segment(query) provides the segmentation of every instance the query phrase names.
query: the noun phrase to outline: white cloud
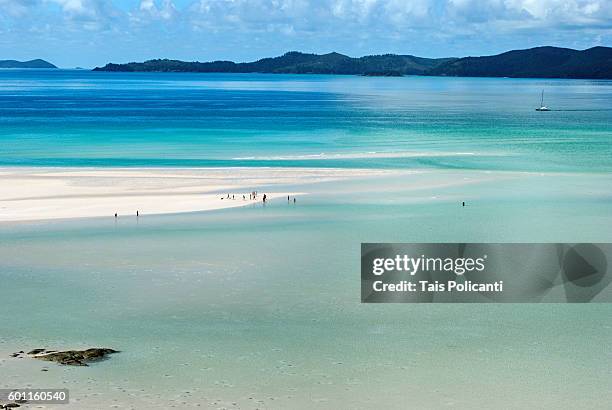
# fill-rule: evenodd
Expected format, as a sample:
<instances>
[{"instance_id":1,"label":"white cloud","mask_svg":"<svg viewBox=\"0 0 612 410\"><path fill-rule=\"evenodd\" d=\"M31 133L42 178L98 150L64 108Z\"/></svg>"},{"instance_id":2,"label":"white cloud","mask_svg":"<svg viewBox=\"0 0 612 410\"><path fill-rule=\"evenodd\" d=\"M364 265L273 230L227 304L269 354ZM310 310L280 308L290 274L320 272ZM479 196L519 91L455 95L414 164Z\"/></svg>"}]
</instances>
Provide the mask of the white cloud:
<instances>
[{"instance_id":1,"label":"white cloud","mask_svg":"<svg viewBox=\"0 0 612 410\"><path fill-rule=\"evenodd\" d=\"M72 13L83 13L89 11L85 7L82 0L52 0L61 6L65 12Z\"/></svg>"},{"instance_id":2,"label":"white cloud","mask_svg":"<svg viewBox=\"0 0 612 410\"><path fill-rule=\"evenodd\" d=\"M158 6L154 0L141 0L139 7L139 11L141 12L141 16L137 16L137 13L131 13L135 16L140 19L146 18L155 19L169 20L174 18L178 16L179 12L174 4L171 0L161 0L161 4Z\"/></svg>"},{"instance_id":3,"label":"white cloud","mask_svg":"<svg viewBox=\"0 0 612 410\"><path fill-rule=\"evenodd\" d=\"M0 0L0 16L13 17L21 17L25 15L29 10L36 2L35 0Z\"/></svg>"},{"instance_id":4,"label":"white cloud","mask_svg":"<svg viewBox=\"0 0 612 410\"><path fill-rule=\"evenodd\" d=\"M69 30L72 31L82 29L90 31L106 30L113 29L116 23L121 23L122 19L122 14L114 5L113 1L103 0L32 0L33 5L31 9L36 9L36 14L33 18L38 20L44 19L46 23L55 24L55 31ZM55 8L49 7L53 5L59 6L61 11L59 14L55 12Z\"/></svg>"},{"instance_id":5,"label":"white cloud","mask_svg":"<svg viewBox=\"0 0 612 410\"><path fill-rule=\"evenodd\" d=\"M151 11L155 9L156 8L155 5L154 0L142 0L140 3L139 9L142 11Z\"/></svg>"},{"instance_id":6,"label":"white cloud","mask_svg":"<svg viewBox=\"0 0 612 410\"><path fill-rule=\"evenodd\" d=\"M426 55L464 55L470 53L482 53L547 44L583 48L596 44L610 45L612 38L612 0L191 0L133 0L129 3L123 0L0 0L0 33L11 33L14 37L0 36L0 44L18 49L20 44L69 44L89 46L103 38L112 54L116 45L124 44L127 55L133 55L136 44L150 56L162 56L161 46L171 51L183 49L189 57L209 57L208 51L219 58L262 56L293 49L308 51L338 51L355 55L376 52L402 52Z\"/></svg>"},{"instance_id":7,"label":"white cloud","mask_svg":"<svg viewBox=\"0 0 612 410\"><path fill-rule=\"evenodd\" d=\"M120 0L0 0L0 14L7 18L26 18L31 10L48 8L52 4L58 5L65 17L76 19L129 21L141 23L158 20L188 22L201 27L213 27L220 30L230 30L234 26L243 30L263 31L269 26L278 27L281 32L290 26L294 32L326 32L332 24L340 32L358 28L394 32L426 27L435 27L440 31L458 29L479 32L487 28L493 29L500 25L510 28L513 21L518 29L542 27L563 29L590 28L594 25L603 30L612 27L612 1L606 0L345 0L195 0L189 5L178 8L172 0L141 0L130 9L115 7L121 4Z\"/></svg>"},{"instance_id":8,"label":"white cloud","mask_svg":"<svg viewBox=\"0 0 612 410\"><path fill-rule=\"evenodd\" d=\"M573 25L604 24L612 25L612 2L608 0L408 0L324 0L309 2L294 0L198 0L182 12L191 20L200 26L217 27L219 23L236 25L244 29L257 29L258 24L292 25L296 30L320 31L331 25L343 25L347 30L359 27L370 30L403 29L409 30L427 27L434 27L441 31L459 29L463 32L472 29L475 33L487 28L492 30L501 25L508 27L514 22L519 30L525 27L555 27L563 29ZM149 5L153 0L144 0ZM342 26L335 28L342 30Z\"/></svg>"}]
</instances>

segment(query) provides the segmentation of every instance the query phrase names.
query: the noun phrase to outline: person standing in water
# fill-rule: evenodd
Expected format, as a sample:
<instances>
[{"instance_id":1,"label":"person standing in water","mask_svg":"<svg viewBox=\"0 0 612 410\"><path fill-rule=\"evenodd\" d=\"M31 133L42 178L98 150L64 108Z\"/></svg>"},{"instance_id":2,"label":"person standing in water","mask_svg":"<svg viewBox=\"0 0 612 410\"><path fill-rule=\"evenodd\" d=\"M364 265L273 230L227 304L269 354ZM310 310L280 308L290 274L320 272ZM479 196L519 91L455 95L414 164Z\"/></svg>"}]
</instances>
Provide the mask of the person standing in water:
<instances>
[{"instance_id":1,"label":"person standing in water","mask_svg":"<svg viewBox=\"0 0 612 410\"><path fill-rule=\"evenodd\" d=\"M263 203L265 203L267 198L266 194L264 194L263 197Z\"/></svg>"}]
</instances>

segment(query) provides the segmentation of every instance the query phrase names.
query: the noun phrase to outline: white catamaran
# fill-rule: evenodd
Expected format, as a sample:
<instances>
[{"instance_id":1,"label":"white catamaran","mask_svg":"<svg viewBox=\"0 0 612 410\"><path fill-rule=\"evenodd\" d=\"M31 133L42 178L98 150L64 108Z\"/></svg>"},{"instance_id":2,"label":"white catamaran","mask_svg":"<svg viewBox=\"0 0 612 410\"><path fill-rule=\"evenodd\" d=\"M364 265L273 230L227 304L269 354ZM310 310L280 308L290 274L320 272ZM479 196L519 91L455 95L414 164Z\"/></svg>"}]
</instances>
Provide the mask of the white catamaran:
<instances>
[{"instance_id":1,"label":"white catamaran","mask_svg":"<svg viewBox=\"0 0 612 410\"><path fill-rule=\"evenodd\" d=\"M544 106L543 101L544 90L542 90L541 97L541 103L539 108L536 108L536 111L550 111L550 109L548 107Z\"/></svg>"}]
</instances>

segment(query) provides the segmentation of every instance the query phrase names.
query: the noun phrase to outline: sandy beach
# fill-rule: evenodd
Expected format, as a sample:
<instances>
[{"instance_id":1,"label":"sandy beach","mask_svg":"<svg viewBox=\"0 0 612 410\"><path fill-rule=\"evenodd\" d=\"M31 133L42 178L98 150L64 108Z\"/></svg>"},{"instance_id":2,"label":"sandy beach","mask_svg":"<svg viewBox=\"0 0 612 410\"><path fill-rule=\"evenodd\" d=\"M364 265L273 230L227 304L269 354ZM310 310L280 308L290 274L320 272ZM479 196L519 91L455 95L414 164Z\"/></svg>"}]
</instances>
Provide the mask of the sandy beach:
<instances>
[{"instance_id":1,"label":"sandy beach","mask_svg":"<svg viewBox=\"0 0 612 410\"><path fill-rule=\"evenodd\" d=\"M347 169L275 168L50 168L7 168L0 168L0 222L11 222L37 220L112 216L134 216L137 210L142 215L203 211L244 206L261 202L264 193L271 200L308 194L307 190L287 189L287 185L294 188L309 184L397 173L392 171ZM258 191L256 200L249 200L249 192Z\"/></svg>"}]
</instances>

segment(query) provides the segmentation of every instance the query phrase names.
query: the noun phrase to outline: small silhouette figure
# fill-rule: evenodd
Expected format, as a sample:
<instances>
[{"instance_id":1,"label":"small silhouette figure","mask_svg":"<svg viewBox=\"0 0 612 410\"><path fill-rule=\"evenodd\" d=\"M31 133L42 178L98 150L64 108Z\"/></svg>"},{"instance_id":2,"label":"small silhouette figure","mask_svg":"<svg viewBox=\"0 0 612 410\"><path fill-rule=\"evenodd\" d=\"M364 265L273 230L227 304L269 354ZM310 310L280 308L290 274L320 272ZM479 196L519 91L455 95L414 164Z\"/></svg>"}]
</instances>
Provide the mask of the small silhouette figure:
<instances>
[{"instance_id":1,"label":"small silhouette figure","mask_svg":"<svg viewBox=\"0 0 612 410\"><path fill-rule=\"evenodd\" d=\"M139 211L137 210L136 212L136 216L139 217Z\"/></svg>"},{"instance_id":2,"label":"small silhouette figure","mask_svg":"<svg viewBox=\"0 0 612 410\"><path fill-rule=\"evenodd\" d=\"M465 207L465 202L462 202L462 206Z\"/></svg>"},{"instance_id":3,"label":"small silhouette figure","mask_svg":"<svg viewBox=\"0 0 612 410\"><path fill-rule=\"evenodd\" d=\"M296 199L294 196L293 201L294 205L296 203Z\"/></svg>"},{"instance_id":4,"label":"small silhouette figure","mask_svg":"<svg viewBox=\"0 0 612 410\"><path fill-rule=\"evenodd\" d=\"M267 197L265 193L263 196L263 202L265 203L267 199Z\"/></svg>"},{"instance_id":5,"label":"small silhouette figure","mask_svg":"<svg viewBox=\"0 0 612 410\"><path fill-rule=\"evenodd\" d=\"M116 219L118 215L117 214L116 212L114 215L115 219Z\"/></svg>"}]
</instances>

